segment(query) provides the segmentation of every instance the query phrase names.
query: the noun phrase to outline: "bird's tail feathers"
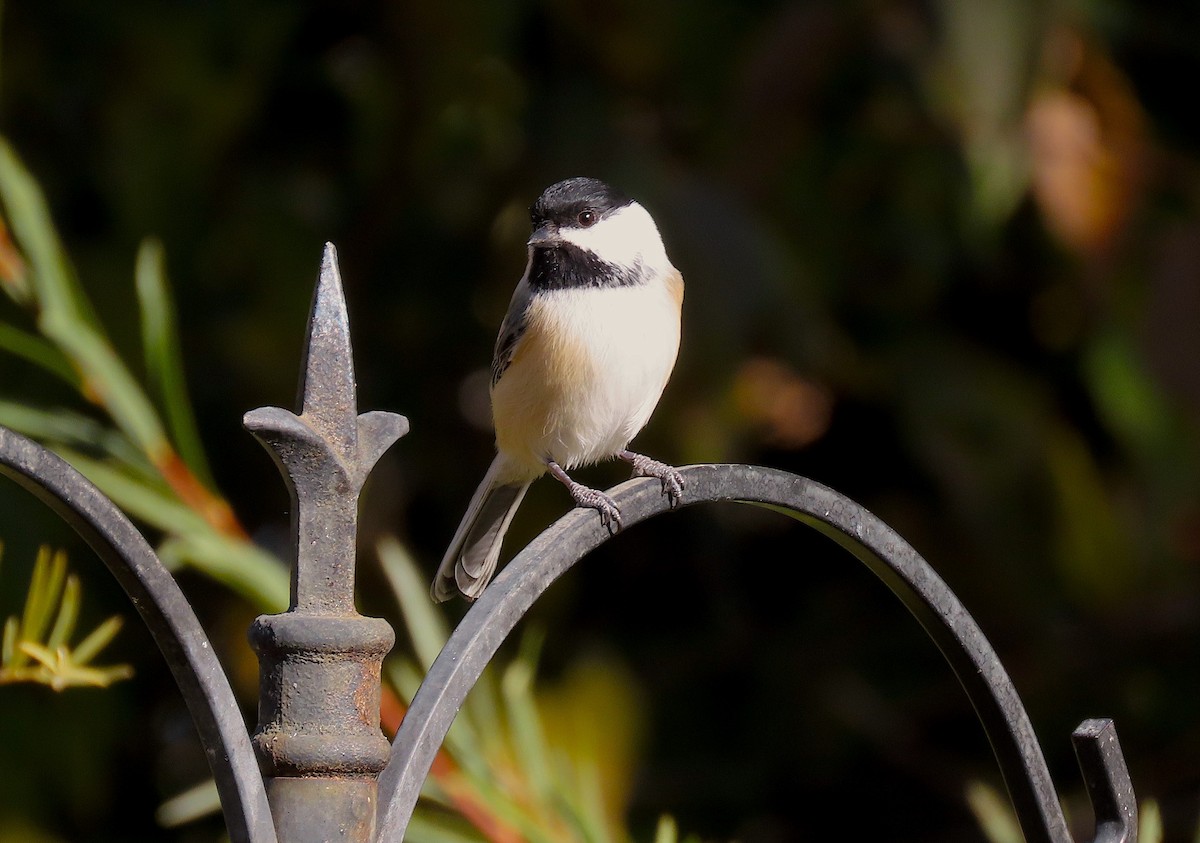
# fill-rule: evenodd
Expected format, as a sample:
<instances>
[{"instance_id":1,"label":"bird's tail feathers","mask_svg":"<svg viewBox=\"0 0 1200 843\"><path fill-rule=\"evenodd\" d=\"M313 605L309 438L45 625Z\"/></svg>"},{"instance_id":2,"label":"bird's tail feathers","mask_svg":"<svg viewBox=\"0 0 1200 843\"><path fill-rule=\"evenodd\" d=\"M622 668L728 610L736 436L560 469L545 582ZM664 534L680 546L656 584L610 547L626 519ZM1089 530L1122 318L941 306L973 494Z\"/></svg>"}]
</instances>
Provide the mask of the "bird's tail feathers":
<instances>
[{"instance_id":1,"label":"bird's tail feathers","mask_svg":"<svg viewBox=\"0 0 1200 843\"><path fill-rule=\"evenodd\" d=\"M503 538L521 501L530 485L530 481L505 482L501 477L504 467L504 458L498 455L475 493L443 559L431 587L431 595L435 601L442 602L460 592L469 600L477 599L495 574Z\"/></svg>"}]
</instances>

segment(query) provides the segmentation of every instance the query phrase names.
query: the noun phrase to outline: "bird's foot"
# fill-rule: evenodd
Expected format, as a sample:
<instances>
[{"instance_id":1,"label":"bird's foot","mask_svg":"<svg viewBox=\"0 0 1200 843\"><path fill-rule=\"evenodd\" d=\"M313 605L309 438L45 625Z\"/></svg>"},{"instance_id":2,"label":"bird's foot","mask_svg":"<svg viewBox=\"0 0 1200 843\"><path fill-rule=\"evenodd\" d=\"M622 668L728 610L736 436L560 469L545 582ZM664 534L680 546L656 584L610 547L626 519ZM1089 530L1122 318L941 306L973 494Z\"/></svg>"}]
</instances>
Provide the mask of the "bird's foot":
<instances>
[{"instance_id":1,"label":"bird's foot","mask_svg":"<svg viewBox=\"0 0 1200 843\"><path fill-rule=\"evenodd\" d=\"M646 456L623 449L617 456L630 464L633 468L635 476L645 476L658 478L662 486L662 493L668 497L669 505L672 509L676 507L680 501L684 485L682 474L676 468Z\"/></svg>"},{"instance_id":2,"label":"bird's foot","mask_svg":"<svg viewBox=\"0 0 1200 843\"><path fill-rule=\"evenodd\" d=\"M547 465L551 474L564 485L578 506L589 508L596 510L604 527L608 529L610 534L616 534L623 526L619 507L609 495L572 480L556 462L548 461Z\"/></svg>"}]
</instances>

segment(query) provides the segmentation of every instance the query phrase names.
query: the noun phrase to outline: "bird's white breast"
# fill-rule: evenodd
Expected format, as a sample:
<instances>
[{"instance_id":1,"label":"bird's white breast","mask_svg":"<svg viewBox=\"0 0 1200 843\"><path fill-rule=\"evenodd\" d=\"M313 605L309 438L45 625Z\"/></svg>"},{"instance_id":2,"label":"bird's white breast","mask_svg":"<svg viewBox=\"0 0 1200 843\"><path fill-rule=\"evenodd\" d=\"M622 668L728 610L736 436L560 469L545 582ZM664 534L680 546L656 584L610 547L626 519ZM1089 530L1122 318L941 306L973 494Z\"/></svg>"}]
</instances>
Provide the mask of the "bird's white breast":
<instances>
[{"instance_id":1,"label":"bird's white breast","mask_svg":"<svg viewBox=\"0 0 1200 843\"><path fill-rule=\"evenodd\" d=\"M500 452L527 466L531 473L540 474L548 457L567 469L612 456L624 448L647 422L662 393L675 362L680 338L679 297L661 278L643 285L596 289L564 289L541 293L530 302L526 330L514 352L513 362L493 390L493 412Z\"/></svg>"}]
</instances>

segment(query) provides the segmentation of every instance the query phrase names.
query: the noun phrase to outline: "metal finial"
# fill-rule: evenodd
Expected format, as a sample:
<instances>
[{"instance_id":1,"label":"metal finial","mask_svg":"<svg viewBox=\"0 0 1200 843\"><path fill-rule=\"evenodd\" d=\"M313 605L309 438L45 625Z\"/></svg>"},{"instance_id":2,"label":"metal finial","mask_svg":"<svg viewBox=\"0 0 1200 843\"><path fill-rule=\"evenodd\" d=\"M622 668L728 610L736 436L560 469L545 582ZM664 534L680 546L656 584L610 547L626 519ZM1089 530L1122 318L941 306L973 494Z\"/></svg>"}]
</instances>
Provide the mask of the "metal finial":
<instances>
[{"instance_id":1,"label":"metal finial","mask_svg":"<svg viewBox=\"0 0 1200 843\"><path fill-rule=\"evenodd\" d=\"M309 319L309 329L305 344L298 401L302 418L323 435L332 448L346 448L341 453L346 456L353 455L357 442L357 411L356 388L349 332L348 314L338 266L336 250L332 243L326 243Z\"/></svg>"},{"instance_id":2,"label":"metal finial","mask_svg":"<svg viewBox=\"0 0 1200 843\"><path fill-rule=\"evenodd\" d=\"M292 497L293 526L296 536L296 564L293 577L292 608L319 611L352 611L358 496L367 475L382 453L409 430L407 418L390 412L357 413L356 388L346 306L334 247L327 243L309 322L299 397L300 415L277 407L260 408L245 414L244 425L263 443L279 465Z\"/></svg>"},{"instance_id":3,"label":"metal finial","mask_svg":"<svg viewBox=\"0 0 1200 843\"><path fill-rule=\"evenodd\" d=\"M394 632L385 621L358 615L354 602L358 499L365 479L383 452L408 431L408 420L389 411L358 414L348 317L334 247L327 243L311 312L300 383L299 414L273 406L246 413L245 425L272 454L290 490L295 548L291 608L284 614L259 617L249 633L260 660L260 712L254 745L268 781L268 795L280 838L292 841L344 840L366 843L374 826L376 776L387 762L390 746L379 726L381 661L394 643Z\"/></svg>"}]
</instances>

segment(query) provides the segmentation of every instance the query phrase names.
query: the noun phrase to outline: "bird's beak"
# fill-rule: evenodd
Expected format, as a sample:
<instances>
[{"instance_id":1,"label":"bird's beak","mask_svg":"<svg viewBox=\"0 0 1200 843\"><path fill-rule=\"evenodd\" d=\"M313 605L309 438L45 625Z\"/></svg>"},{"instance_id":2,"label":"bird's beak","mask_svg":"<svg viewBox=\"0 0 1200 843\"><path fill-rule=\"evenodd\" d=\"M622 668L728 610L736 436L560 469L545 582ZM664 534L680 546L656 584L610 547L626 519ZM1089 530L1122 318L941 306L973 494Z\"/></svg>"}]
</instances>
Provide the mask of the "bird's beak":
<instances>
[{"instance_id":1,"label":"bird's beak","mask_svg":"<svg viewBox=\"0 0 1200 843\"><path fill-rule=\"evenodd\" d=\"M527 245L532 248L543 247L553 247L562 241L557 226L552 222L547 221L539 225L533 232L528 241Z\"/></svg>"}]
</instances>

